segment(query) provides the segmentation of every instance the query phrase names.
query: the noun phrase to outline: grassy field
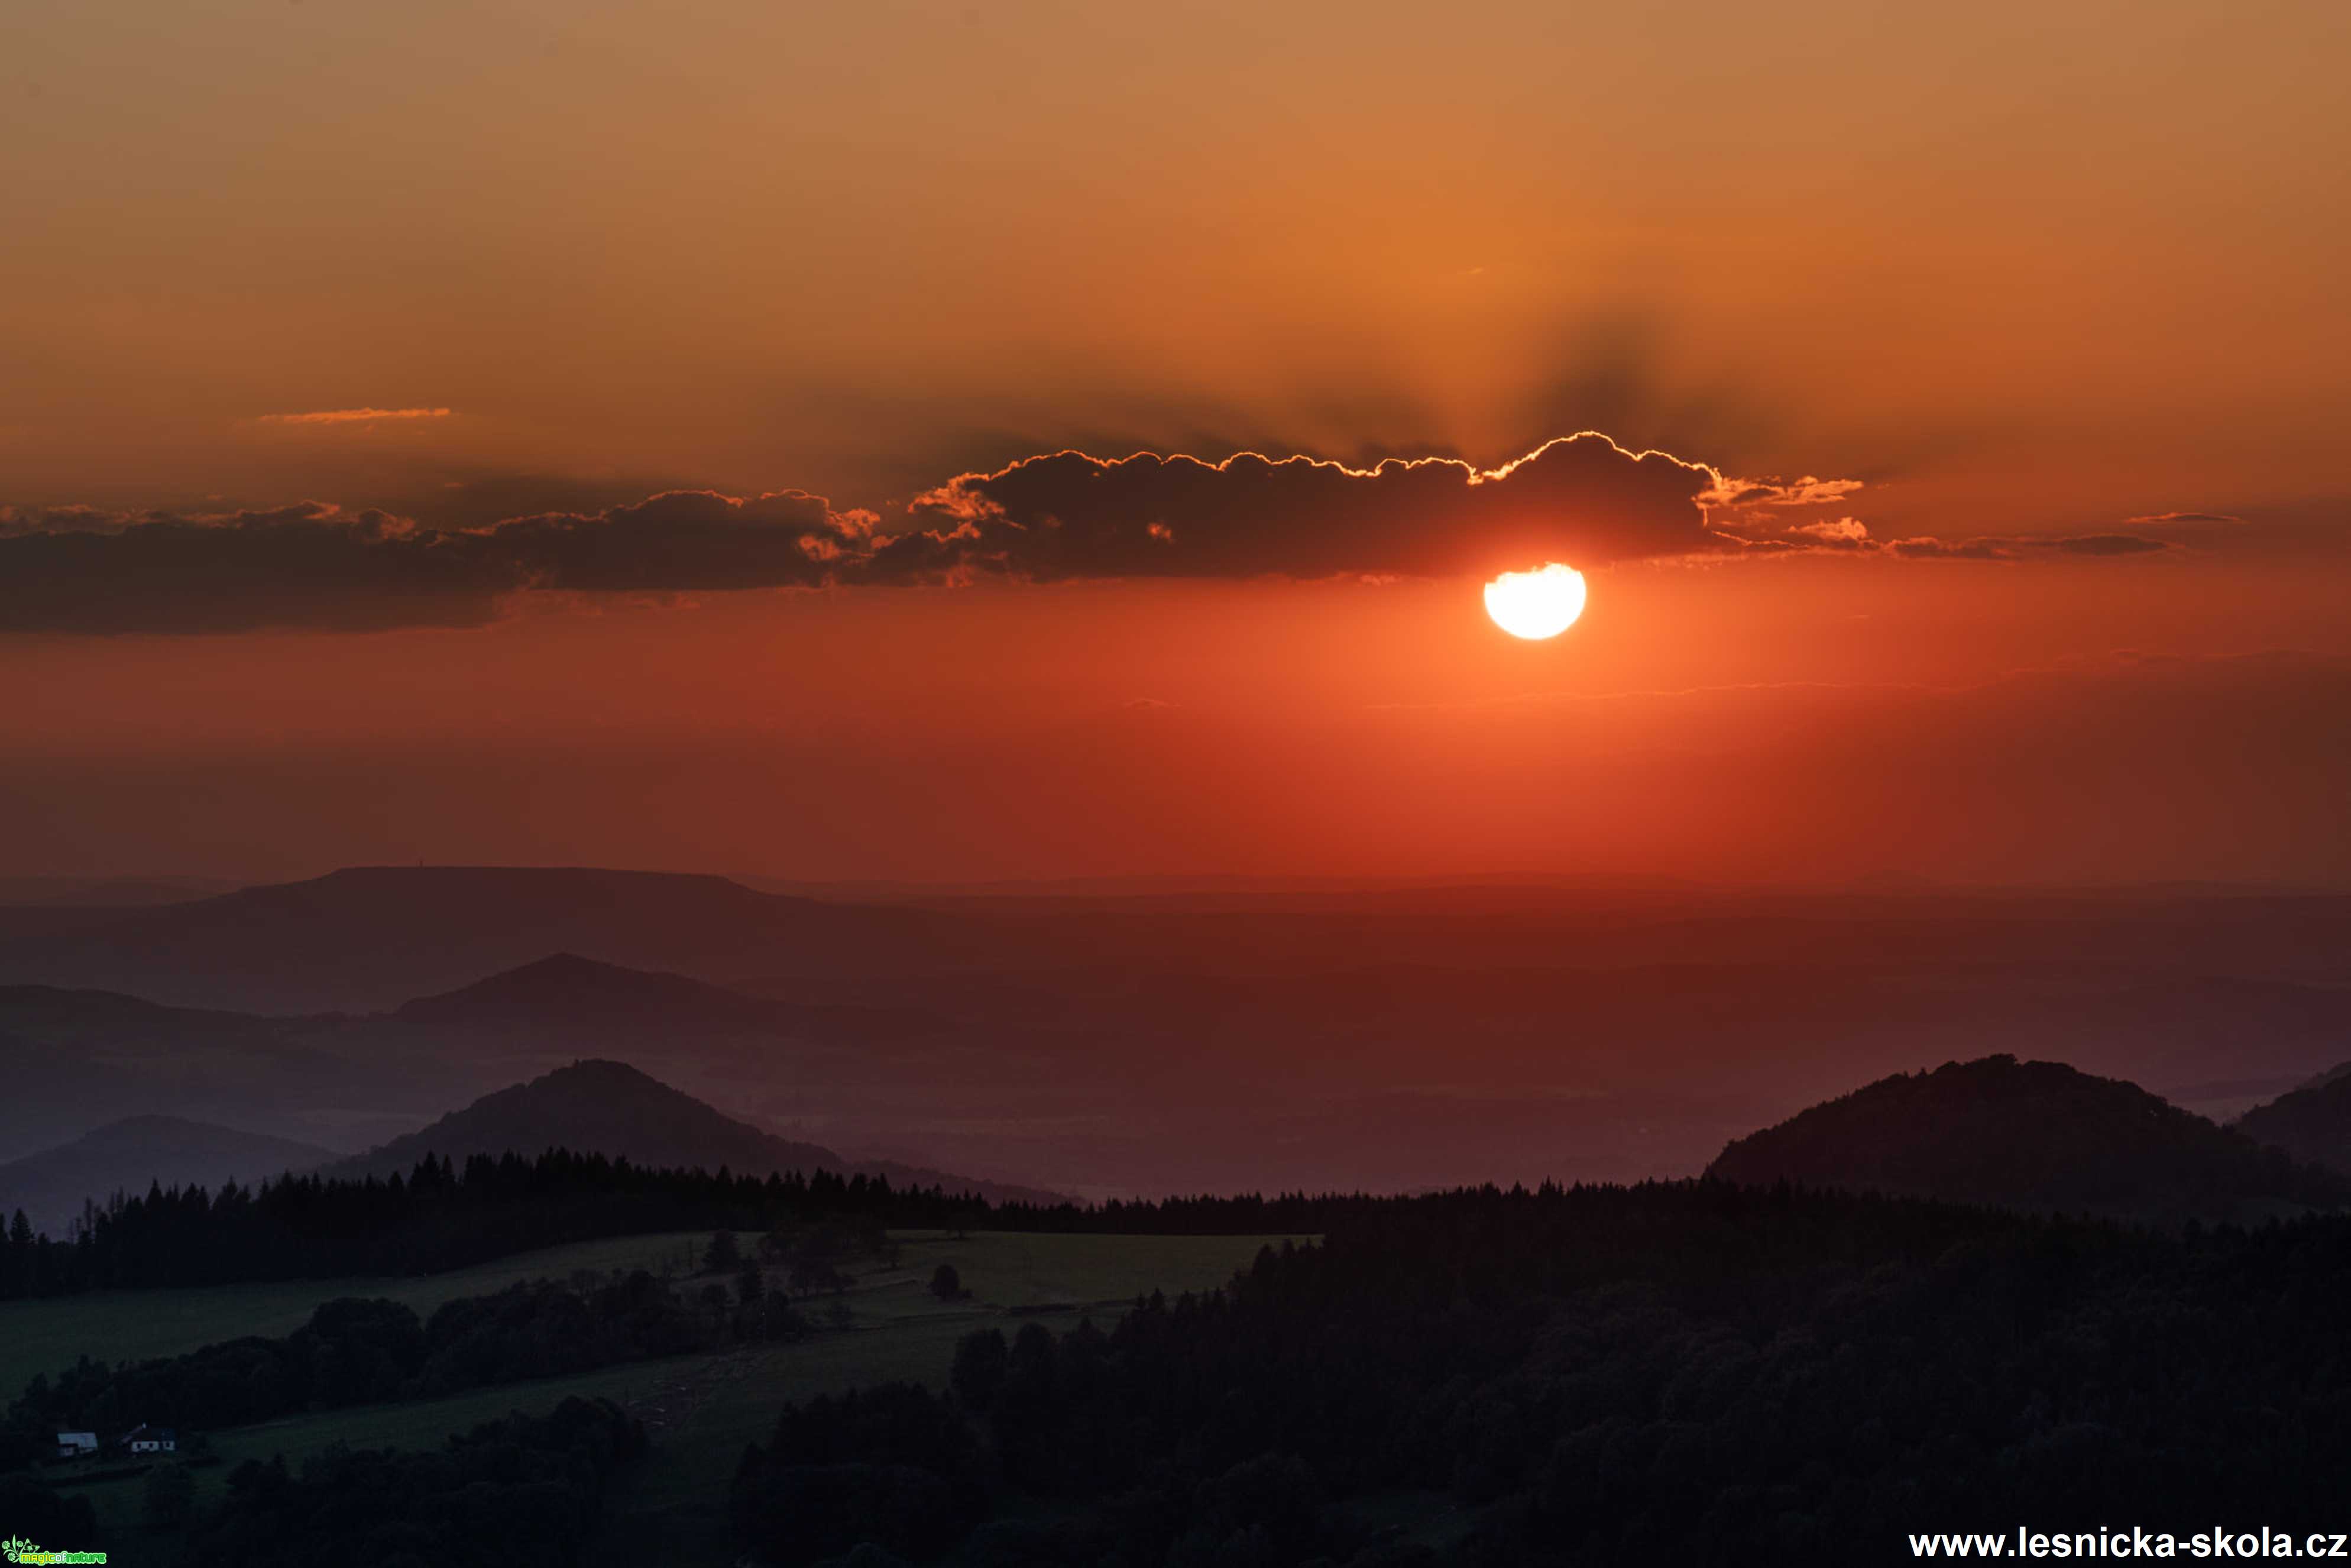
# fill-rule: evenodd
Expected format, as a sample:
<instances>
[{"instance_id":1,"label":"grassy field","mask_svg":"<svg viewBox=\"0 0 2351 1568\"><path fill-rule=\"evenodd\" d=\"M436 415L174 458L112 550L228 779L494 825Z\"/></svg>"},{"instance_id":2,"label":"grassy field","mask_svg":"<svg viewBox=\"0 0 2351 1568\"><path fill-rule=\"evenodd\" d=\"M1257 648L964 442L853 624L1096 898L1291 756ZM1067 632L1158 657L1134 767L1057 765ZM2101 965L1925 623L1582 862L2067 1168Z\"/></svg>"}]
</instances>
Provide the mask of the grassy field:
<instances>
[{"instance_id":1,"label":"grassy field","mask_svg":"<svg viewBox=\"0 0 2351 1568\"><path fill-rule=\"evenodd\" d=\"M866 1276L848 1297L859 1326L796 1345L768 1347L751 1353L663 1419L655 1450L612 1500L612 1514L589 1562L601 1566L659 1562L721 1568L734 1560L725 1516L725 1490L746 1444L767 1439L780 1404L893 1379L943 1385L957 1340L975 1329L1039 1321L1063 1331L1087 1316L1106 1326L1137 1297L1156 1289L1172 1295L1223 1285L1270 1239L977 1234L960 1240L935 1234L904 1233L900 1269ZM938 1303L923 1288L939 1262L953 1262L974 1300L953 1305Z\"/></svg>"},{"instance_id":2,"label":"grassy field","mask_svg":"<svg viewBox=\"0 0 2351 1568\"><path fill-rule=\"evenodd\" d=\"M199 1470L199 1496L209 1499L237 1462L282 1455L289 1464L338 1443L355 1448L429 1446L513 1410L541 1411L573 1395L619 1400L644 1419L656 1439L653 1452L616 1493L594 1562L725 1565L733 1560L725 1522L725 1490L746 1443L764 1440L782 1403L886 1380L943 1383L958 1338L976 1328L1037 1321L1065 1330L1087 1315L1106 1325L1140 1294L1214 1289L1248 1263L1267 1239L901 1232L898 1265L865 1268L839 1301L848 1321L799 1343L753 1346L470 1392L446 1398L308 1415L209 1435L221 1463ZM78 1298L102 1308L74 1327L57 1302L12 1303L0 1314L0 1340L10 1369L26 1354L10 1336L21 1308L23 1330L52 1346L71 1343L103 1359L169 1354L243 1333L282 1333L299 1324L319 1301L350 1294L391 1297L427 1312L440 1301L496 1289L515 1279L565 1275L579 1268L679 1267L707 1237L671 1235L553 1249L423 1280L351 1281ZM85 1490L128 1563L163 1555L141 1531L142 1483L136 1479L88 1484ZM954 1263L971 1298L943 1304L925 1288L937 1263Z\"/></svg>"},{"instance_id":3,"label":"grassy field","mask_svg":"<svg viewBox=\"0 0 2351 1568\"><path fill-rule=\"evenodd\" d=\"M0 1404L16 1397L33 1375L70 1366L80 1354L107 1363L171 1355L246 1335L281 1336L302 1325L319 1303L341 1296L380 1297L405 1302L424 1316L445 1301L492 1292L517 1280L567 1276L578 1269L678 1270L707 1237L632 1237L551 1249L434 1275L96 1292L60 1298L0 1302Z\"/></svg>"}]
</instances>

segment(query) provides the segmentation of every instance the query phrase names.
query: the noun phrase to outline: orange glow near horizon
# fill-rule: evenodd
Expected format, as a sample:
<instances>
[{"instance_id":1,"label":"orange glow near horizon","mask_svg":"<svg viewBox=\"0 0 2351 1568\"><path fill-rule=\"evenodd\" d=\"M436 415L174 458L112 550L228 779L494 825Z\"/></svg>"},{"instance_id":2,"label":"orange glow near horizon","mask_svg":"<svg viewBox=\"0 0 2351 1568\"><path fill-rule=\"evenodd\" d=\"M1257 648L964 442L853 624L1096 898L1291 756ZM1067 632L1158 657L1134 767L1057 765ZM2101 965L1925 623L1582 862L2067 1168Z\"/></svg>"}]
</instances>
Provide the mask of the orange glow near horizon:
<instances>
[{"instance_id":1,"label":"orange glow near horizon","mask_svg":"<svg viewBox=\"0 0 2351 1568\"><path fill-rule=\"evenodd\" d=\"M1941 880L2350 880L2350 511L2338 412L2351 403L2350 96L2335 90L2351 8L2141 3L2119 47L2105 7L1556 6L1494 0L1422 27L1329 0L1156 7L695 5L375 6L126 4L28 8L0 63L0 182L18 243L0 247L0 873L297 875L349 863L530 861L956 883L1102 875L1480 876L1501 869L1765 883L1906 872Z\"/></svg>"},{"instance_id":2,"label":"orange glow near horizon","mask_svg":"<svg viewBox=\"0 0 2351 1568\"><path fill-rule=\"evenodd\" d=\"M1512 636L1530 641L1550 640L1564 632L1581 617L1588 596L1583 575L1562 562L1550 562L1534 570L1502 573L1484 586L1483 599L1489 615L1499 628Z\"/></svg>"}]
</instances>

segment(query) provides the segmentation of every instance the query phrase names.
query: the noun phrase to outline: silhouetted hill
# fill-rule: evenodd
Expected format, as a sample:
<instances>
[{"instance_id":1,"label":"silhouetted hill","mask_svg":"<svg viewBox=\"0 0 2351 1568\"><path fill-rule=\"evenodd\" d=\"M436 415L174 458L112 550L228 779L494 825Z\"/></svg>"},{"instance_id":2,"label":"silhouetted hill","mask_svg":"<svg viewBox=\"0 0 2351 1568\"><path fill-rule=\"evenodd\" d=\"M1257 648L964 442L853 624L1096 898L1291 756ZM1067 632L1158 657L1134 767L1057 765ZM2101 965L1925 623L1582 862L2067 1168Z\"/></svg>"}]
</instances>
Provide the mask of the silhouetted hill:
<instances>
[{"instance_id":1,"label":"silhouetted hill","mask_svg":"<svg viewBox=\"0 0 2351 1568\"><path fill-rule=\"evenodd\" d=\"M2296 1089L2313 1089L2351 1076L2351 1061L2346 1061L2330 1067L2322 1071L2313 1075L2304 1082L2295 1086Z\"/></svg>"},{"instance_id":2,"label":"silhouetted hill","mask_svg":"<svg viewBox=\"0 0 2351 1568\"><path fill-rule=\"evenodd\" d=\"M956 1171L1026 1171L1045 1183L1111 1193L1337 1186L1395 1191L1464 1181L1672 1177L1703 1167L1734 1136L1893 1071L2000 1048L2138 1083L2196 1113L2231 1117L2343 1060L2351 1032L2351 899L1952 894L1763 895L1686 890L1478 885L1011 897L899 909L771 895L720 878L413 867L359 871L165 909L99 911L105 930L57 927L0 946L0 980L110 988L183 1009L139 1019L127 998L59 989L25 1005L0 997L0 1159L17 1156L123 1115L163 1111L340 1147L378 1144L487 1092L584 1057L628 1061L761 1128L808 1127L845 1153L890 1152ZM194 1006L279 1010L274 1017L195 1015ZM1431 1041L1444 1042L1443 1081L1428 1077Z\"/></svg>"},{"instance_id":3,"label":"silhouetted hill","mask_svg":"<svg viewBox=\"0 0 2351 1568\"><path fill-rule=\"evenodd\" d=\"M1589 971L1698 961L1802 967L1834 951L1843 964L2037 967L2061 964L2335 985L2351 947L2351 898L1780 895L1486 887L1207 899L1048 899L936 906L831 902L765 893L723 877L592 868L369 867L145 910L0 910L0 980L112 989L171 1004L266 1012L378 1012L561 952L796 998L819 980L841 996L853 979L906 977L979 966L1006 970L1078 966L1290 975L1401 963L1468 968L1572 967Z\"/></svg>"},{"instance_id":4,"label":"silhouetted hill","mask_svg":"<svg viewBox=\"0 0 2351 1568\"><path fill-rule=\"evenodd\" d=\"M946 1027L943 1020L911 1009L803 1004L748 995L678 974L641 970L561 952L450 991L405 1002L389 1016L398 1022L438 1029L610 1037L653 1034L665 1039L750 1032L862 1039L930 1033Z\"/></svg>"},{"instance_id":5,"label":"silhouetted hill","mask_svg":"<svg viewBox=\"0 0 2351 1568\"><path fill-rule=\"evenodd\" d=\"M392 1010L393 1019L410 1023L491 1027L628 1023L761 1025L774 1018L778 1004L673 973L642 971L562 952L448 992L412 1000Z\"/></svg>"},{"instance_id":6,"label":"silhouetted hill","mask_svg":"<svg viewBox=\"0 0 2351 1568\"><path fill-rule=\"evenodd\" d=\"M536 1155L550 1148L599 1153L653 1166L727 1167L739 1174L846 1167L840 1155L820 1145L787 1140L739 1122L624 1063L590 1059L489 1094L414 1133L335 1165L328 1175L388 1174L410 1168L429 1153L461 1163L474 1154Z\"/></svg>"},{"instance_id":7,"label":"silhouetted hill","mask_svg":"<svg viewBox=\"0 0 2351 1568\"><path fill-rule=\"evenodd\" d=\"M1708 1168L1708 1176L1751 1186L1788 1180L1804 1186L1865 1190L2034 1209L2158 1218L2248 1218L2298 1207L2335 1207L2351 1201L2351 1181L2302 1165L2122 1081L2095 1077L2062 1064L1997 1055L1916 1074L1896 1074L1731 1143Z\"/></svg>"},{"instance_id":8,"label":"silhouetted hill","mask_svg":"<svg viewBox=\"0 0 2351 1568\"><path fill-rule=\"evenodd\" d=\"M927 941L953 926L952 917L928 912L831 904L760 893L722 877L575 868L382 867L349 869L305 882L258 887L0 943L0 978L123 991L162 1002L266 1012L376 1011L565 951L639 968L774 975L860 973L917 960Z\"/></svg>"},{"instance_id":9,"label":"silhouetted hill","mask_svg":"<svg viewBox=\"0 0 2351 1568\"><path fill-rule=\"evenodd\" d=\"M66 1044L112 1039L130 1032L147 1034L167 1033L182 1039L267 1030L272 1021L226 1010L166 1006L134 996L107 990L29 985L0 985L0 1026L34 1037Z\"/></svg>"},{"instance_id":10,"label":"silhouetted hill","mask_svg":"<svg viewBox=\"0 0 2351 1568\"><path fill-rule=\"evenodd\" d=\"M14 1159L125 1117L167 1113L348 1150L402 1130L462 1097L520 1074L479 1072L453 1049L433 1055L427 1040L410 1049L373 1049L371 1040L329 1049L339 1027L331 1020L262 1017L218 1010L167 1007L110 991L41 986L0 986L0 1159Z\"/></svg>"},{"instance_id":11,"label":"silhouetted hill","mask_svg":"<svg viewBox=\"0 0 2351 1568\"><path fill-rule=\"evenodd\" d=\"M537 1155L553 1147L610 1155L654 1168L727 1169L738 1176L825 1169L844 1175L885 1175L897 1186L918 1175L924 1184L976 1193L995 1201L1059 1201L1059 1195L892 1163L852 1161L821 1145L786 1139L733 1118L623 1062L589 1059L490 1094L417 1132L327 1167L328 1176L386 1175L410 1169L428 1153L460 1163L475 1154Z\"/></svg>"},{"instance_id":12,"label":"silhouetted hill","mask_svg":"<svg viewBox=\"0 0 2351 1568\"><path fill-rule=\"evenodd\" d=\"M0 1166L0 1218L23 1207L36 1228L61 1238L87 1198L102 1203L116 1190L142 1194L152 1182L167 1187L194 1184L214 1187L233 1177L246 1186L292 1170L308 1170L338 1157L334 1150L175 1116L156 1114L130 1117L98 1127L69 1143Z\"/></svg>"},{"instance_id":13,"label":"silhouetted hill","mask_svg":"<svg viewBox=\"0 0 2351 1568\"><path fill-rule=\"evenodd\" d=\"M2297 1158L2337 1172L2351 1173L2351 1063L2322 1075L2309 1084L2247 1112L2236 1124L2237 1129L2260 1143L2279 1148Z\"/></svg>"}]
</instances>

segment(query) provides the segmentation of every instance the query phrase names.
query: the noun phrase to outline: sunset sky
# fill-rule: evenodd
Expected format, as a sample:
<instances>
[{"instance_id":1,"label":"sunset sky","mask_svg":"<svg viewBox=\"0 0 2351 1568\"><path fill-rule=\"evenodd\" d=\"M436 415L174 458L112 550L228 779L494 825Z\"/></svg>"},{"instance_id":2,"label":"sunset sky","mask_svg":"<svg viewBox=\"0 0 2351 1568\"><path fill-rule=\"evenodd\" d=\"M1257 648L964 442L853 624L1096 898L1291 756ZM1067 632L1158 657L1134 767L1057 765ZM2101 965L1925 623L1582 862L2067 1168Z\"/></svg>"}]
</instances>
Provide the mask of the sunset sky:
<instances>
[{"instance_id":1,"label":"sunset sky","mask_svg":"<svg viewBox=\"0 0 2351 1568\"><path fill-rule=\"evenodd\" d=\"M2351 885L2351 484L2342 466L2351 394L2351 9L2335 3L1672 5L860 5L34 1L0 25L0 873L295 876L359 862L589 862L835 880L1548 874L1828 884L1893 873L1964 883L2231 882ZM1508 638L1480 608L1487 577L1560 559L1586 574L1589 609L1555 641Z\"/></svg>"}]
</instances>

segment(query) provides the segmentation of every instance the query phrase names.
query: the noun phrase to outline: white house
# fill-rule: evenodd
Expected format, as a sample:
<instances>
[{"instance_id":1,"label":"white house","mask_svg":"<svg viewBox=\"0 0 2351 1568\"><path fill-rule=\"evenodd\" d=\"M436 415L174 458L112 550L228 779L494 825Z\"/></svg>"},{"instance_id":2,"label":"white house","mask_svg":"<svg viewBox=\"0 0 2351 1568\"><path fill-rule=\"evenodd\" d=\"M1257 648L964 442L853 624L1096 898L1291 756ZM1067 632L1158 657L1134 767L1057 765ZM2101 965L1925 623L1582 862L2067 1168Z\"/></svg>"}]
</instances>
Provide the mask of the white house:
<instances>
[{"instance_id":1,"label":"white house","mask_svg":"<svg viewBox=\"0 0 2351 1568\"><path fill-rule=\"evenodd\" d=\"M176 1435L174 1429L155 1427L142 1424L124 1435L120 1441L123 1448L133 1454L172 1453L176 1451Z\"/></svg>"},{"instance_id":2,"label":"white house","mask_svg":"<svg viewBox=\"0 0 2351 1568\"><path fill-rule=\"evenodd\" d=\"M56 1434L57 1448L57 1457L62 1460L94 1456L99 1448L95 1432L59 1432Z\"/></svg>"}]
</instances>

